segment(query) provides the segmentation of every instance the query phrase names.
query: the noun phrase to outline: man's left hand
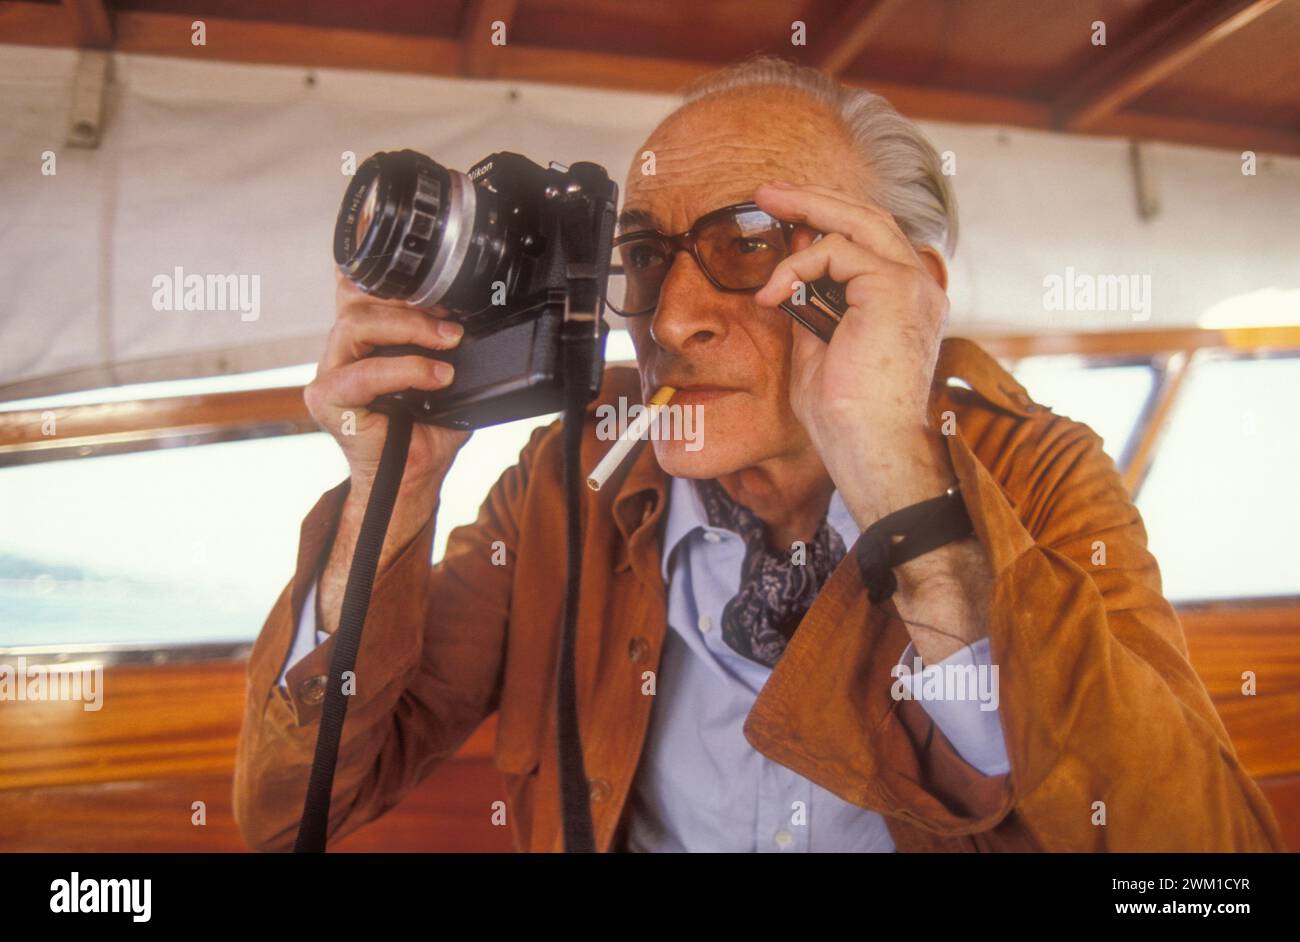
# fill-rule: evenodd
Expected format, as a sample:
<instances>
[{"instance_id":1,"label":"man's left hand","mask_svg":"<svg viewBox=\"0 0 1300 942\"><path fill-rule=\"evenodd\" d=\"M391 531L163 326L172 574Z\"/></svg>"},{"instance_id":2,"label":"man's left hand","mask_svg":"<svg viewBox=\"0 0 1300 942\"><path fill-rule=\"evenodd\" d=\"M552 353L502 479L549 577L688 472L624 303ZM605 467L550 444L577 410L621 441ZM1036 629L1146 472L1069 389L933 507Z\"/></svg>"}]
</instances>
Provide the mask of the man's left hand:
<instances>
[{"instance_id":1,"label":"man's left hand","mask_svg":"<svg viewBox=\"0 0 1300 942\"><path fill-rule=\"evenodd\" d=\"M808 283L826 275L845 286L848 308L828 345L793 320L790 392L792 410L808 432L858 524L864 528L891 511L941 494L956 480L939 431L928 427L928 403L937 354L949 308L947 294L888 212L859 198L819 185L760 186L755 201L776 217L801 224L791 254L781 262L755 299L760 305L774 307L791 297L797 282ZM816 243L803 227L825 233Z\"/></svg>"},{"instance_id":2,"label":"man's left hand","mask_svg":"<svg viewBox=\"0 0 1300 942\"><path fill-rule=\"evenodd\" d=\"M773 307L792 296L796 282L808 283L826 275L845 285L848 308L828 344L795 323L791 362L791 408L808 432L850 513L863 530L891 512L940 495L957 480L943 436L929 426L929 399L941 337L949 310L945 289L885 210L824 186L760 187L755 199L766 212L826 234L814 243L810 233L798 230L793 250L755 297L758 304ZM958 540L895 568L899 588L892 599L922 657L932 664L987 634L987 615L992 579L987 555L978 540Z\"/></svg>"}]
</instances>

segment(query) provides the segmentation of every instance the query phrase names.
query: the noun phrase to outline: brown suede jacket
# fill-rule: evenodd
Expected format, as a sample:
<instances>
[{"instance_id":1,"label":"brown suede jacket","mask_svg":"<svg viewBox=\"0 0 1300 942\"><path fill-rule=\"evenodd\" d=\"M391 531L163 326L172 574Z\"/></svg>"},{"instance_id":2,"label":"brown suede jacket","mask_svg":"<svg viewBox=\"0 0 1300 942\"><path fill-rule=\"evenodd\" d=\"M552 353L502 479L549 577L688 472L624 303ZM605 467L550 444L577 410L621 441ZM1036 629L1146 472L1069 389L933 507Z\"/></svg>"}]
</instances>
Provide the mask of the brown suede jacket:
<instances>
[{"instance_id":1,"label":"brown suede jacket","mask_svg":"<svg viewBox=\"0 0 1300 942\"><path fill-rule=\"evenodd\" d=\"M1282 850L1280 832L1267 801L1239 764L1231 742L1188 656L1178 616L1165 599L1142 521L1095 432L1032 402L1023 387L974 343L951 337L942 344L931 398L932 427L956 424L946 441L974 527L995 571L989 627L993 663L999 665L1000 713L1011 771L989 778L965 763L917 701L893 699L891 673L910 638L892 603L870 604L850 553L824 586L748 714L743 733L754 749L847 800L884 815L899 851L1105 851ZM343 737L331 811L331 841L380 816L457 749L489 714L499 710L495 756L507 788L509 821L519 850L561 849L553 688L565 569L562 443L559 422L535 431L519 459L493 486L474 523L451 532L443 560L431 567L433 519L376 579ZM645 446L633 464L598 493L586 493L577 673L580 723L598 849L619 850L625 808L655 699L643 693L645 671L657 671L667 626L660 551L669 480ZM303 522L296 573L272 609L251 656L233 799L237 821L250 846L267 850L291 849L311 764L333 637L288 671L287 694L277 685L305 596L327 553L347 490L347 482L326 493ZM636 371L611 366L597 402L641 401ZM582 467L592 467L607 449L588 417ZM1105 544L1104 565L1094 565L1098 540ZM504 546L505 566L492 558Z\"/></svg>"}]
</instances>

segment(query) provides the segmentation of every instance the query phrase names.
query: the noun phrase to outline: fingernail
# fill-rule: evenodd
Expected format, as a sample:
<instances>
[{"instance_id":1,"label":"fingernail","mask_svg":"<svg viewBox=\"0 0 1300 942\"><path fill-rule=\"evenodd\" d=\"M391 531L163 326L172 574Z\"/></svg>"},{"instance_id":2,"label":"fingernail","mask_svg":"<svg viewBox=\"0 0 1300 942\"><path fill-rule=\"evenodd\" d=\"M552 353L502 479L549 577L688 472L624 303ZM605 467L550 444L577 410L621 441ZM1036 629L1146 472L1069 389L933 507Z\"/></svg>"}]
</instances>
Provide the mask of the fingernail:
<instances>
[{"instance_id":1,"label":"fingernail","mask_svg":"<svg viewBox=\"0 0 1300 942\"><path fill-rule=\"evenodd\" d=\"M439 332L444 338L453 339L460 337L463 332L462 326L456 322L444 320L439 323L438 328Z\"/></svg>"},{"instance_id":2,"label":"fingernail","mask_svg":"<svg viewBox=\"0 0 1300 942\"><path fill-rule=\"evenodd\" d=\"M452 378L454 370L452 366L448 363L439 361L436 366L436 370L437 378L443 382L449 382Z\"/></svg>"}]
</instances>

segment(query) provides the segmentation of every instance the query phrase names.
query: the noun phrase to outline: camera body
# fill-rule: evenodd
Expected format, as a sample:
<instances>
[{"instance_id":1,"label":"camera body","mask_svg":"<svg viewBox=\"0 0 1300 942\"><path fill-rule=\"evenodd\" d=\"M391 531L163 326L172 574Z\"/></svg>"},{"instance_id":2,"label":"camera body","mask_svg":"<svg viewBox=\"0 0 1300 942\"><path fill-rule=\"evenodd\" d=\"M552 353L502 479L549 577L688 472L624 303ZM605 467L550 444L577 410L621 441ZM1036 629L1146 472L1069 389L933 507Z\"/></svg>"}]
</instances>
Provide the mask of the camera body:
<instances>
[{"instance_id":1,"label":"camera body","mask_svg":"<svg viewBox=\"0 0 1300 942\"><path fill-rule=\"evenodd\" d=\"M362 164L345 194L335 227L334 257L342 272L365 292L382 298L398 298L419 308L445 307L466 329L460 345L449 352L411 346L379 347L371 355L422 355L451 362L457 371L451 386L434 392L411 389L381 397L369 408L382 412L406 411L415 421L467 430L563 409L565 383L582 383L590 400L599 390L604 363L603 348L608 328L602 317L619 190L601 166L587 162L543 167L514 152L493 153L464 173L444 167L412 150L376 153Z\"/></svg>"}]
</instances>

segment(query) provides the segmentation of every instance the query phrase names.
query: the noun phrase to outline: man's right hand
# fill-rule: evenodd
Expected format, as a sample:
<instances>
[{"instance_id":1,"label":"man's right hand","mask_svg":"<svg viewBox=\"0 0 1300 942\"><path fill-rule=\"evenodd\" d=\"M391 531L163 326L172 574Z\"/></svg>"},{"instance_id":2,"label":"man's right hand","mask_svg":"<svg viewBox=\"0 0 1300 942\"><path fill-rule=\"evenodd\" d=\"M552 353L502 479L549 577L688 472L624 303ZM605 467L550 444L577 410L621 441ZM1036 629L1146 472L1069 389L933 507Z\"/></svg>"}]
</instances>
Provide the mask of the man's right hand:
<instances>
[{"instance_id":1,"label":"man's right hand","mask_svg":"<svg viewBox=\"0 0 1300 942\"><path fill-rule=\"evenodd\" d=\"M387 417L366 407L380 395L409 389L438 390L452 383L452 366L423 356L369 357L375 347L411 344L434 350L449 350L458 346L464 329L448 316L447 309L419 310L397 300L377 298L364 293L337 271L336 318L314 380L304 388L304 399L313 418L336 439L349 465L353 492L367 495L377 472L388 425ZM427 502L430 510L436 499L436 488L471 433L415 422L402 482L406 494L434 491Z\"/></svg>"},{"instance_id":2,"label":"man's right hand","mask_svg":"<svg viewBox=\"0 0 1300 942\"><path fill-rule=\"evenodd\" d=\"M314 420L334 437L344 454L350 469L351 486L327 566L321 573L319 598L323 619L319 627L332 633L363 513L376 475L388 426L388 418L367 408L378 396L407 389L438 390L451 384L453 377L451 365L422 356L368 357L375 347L409 343L433 350L450 350L459 344L463 331L443 307L424 312L397 300L375 298L363 292L337 271L336 318L314 380L304 388L304 400ZM421 530L435 509L444 476L471 433L415 422L401 486L380 561L381 568Z\"/></svg>"}]
</instances>

